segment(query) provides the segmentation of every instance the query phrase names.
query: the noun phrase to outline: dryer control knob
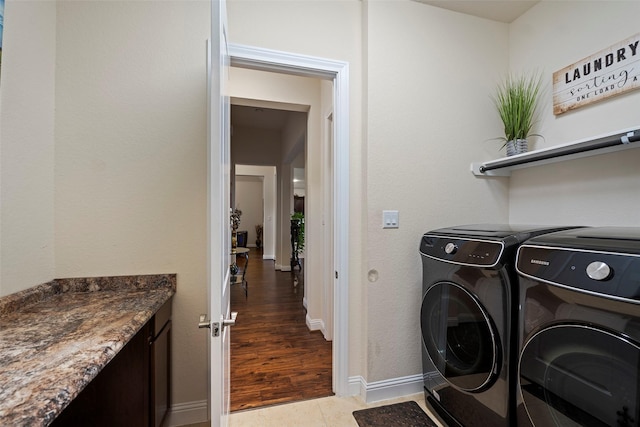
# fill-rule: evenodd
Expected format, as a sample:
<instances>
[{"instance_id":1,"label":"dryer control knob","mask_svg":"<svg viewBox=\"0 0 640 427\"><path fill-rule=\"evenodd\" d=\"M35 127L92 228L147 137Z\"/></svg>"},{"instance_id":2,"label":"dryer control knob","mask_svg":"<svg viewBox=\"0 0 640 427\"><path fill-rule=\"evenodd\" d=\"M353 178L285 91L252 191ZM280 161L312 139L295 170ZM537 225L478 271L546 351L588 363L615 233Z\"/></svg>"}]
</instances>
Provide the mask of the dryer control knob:
<instances>
[{"instance_id":1,"label":"dryer control knob","mask_svg":"<svg viewBox=\"0 0 640 427\"><path fill-rule=\"evenodd\" d=\"M587 276L594 280L601 281L610 278L611 274L611 270L609 266L605 263L600 261L594 261L587 266L586 270Z\"/></svg>"},{"instance_id":2,"label":"dryer control knob","mask_svg":"<svg viewBox=\"0 0 640 427\"><path fill-rule=\"evenodd\" d=\"M457 252L458 248L455 244L450 242L451 243L447 243L445 247L445 252L448 254L454 254Z\"/></svg>"}]
</instances>

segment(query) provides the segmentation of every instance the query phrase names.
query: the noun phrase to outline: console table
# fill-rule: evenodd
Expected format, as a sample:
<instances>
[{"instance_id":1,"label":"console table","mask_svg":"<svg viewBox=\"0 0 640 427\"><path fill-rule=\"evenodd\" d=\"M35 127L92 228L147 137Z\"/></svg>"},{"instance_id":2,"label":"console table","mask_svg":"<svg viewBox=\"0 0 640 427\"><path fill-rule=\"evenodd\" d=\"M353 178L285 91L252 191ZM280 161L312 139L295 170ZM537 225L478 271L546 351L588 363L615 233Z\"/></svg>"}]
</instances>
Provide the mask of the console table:
<instances>
[{"instance_id":1,"label":"console table","mask_svg":"<svg viewBox=\"0 0 640 427\"><path fill-rule=\"evenodd\" d=\"M245 278L248 266L249 260L249 248L243 247L236 247L234 251L232 251L233 262L237 267L236 260L237 256L244 257L245 261L244 265L241 272L239 271L231 276L231 284L241 284L245 292L245 297L248 296L248 283Z\"/></svg>"}]
</instances>

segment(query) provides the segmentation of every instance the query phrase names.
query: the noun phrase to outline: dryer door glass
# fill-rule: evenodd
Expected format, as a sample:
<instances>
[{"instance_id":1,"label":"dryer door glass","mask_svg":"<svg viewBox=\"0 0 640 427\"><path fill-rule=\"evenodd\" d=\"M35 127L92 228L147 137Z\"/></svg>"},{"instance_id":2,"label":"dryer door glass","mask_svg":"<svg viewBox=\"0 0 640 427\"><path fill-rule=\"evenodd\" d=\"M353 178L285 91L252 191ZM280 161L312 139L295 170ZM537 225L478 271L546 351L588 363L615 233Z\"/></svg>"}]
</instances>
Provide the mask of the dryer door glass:
<instances>
[{"instance_id":1,"label":"dryer door glass","mask_svg":"<svg viewBox=\"0 0 640 427\"><path fill-rule=\"evenodd\" d=\"M640 346L622 335L617 335L591 326L574 324L548 327L534 335L525 345L521 354L519 369L521 395L530 420L536 426L635 426L640 417L639 409L640 389Z\"/></svg>"},{"instance_id":2,"label":"dryer door glass","mask_svg":"<svg viewBox=\"0 0 640 427\"><path fill-rule=\"evenodd\" d=\"M421 323L423 343L432 362L443 377L451 384L459 389L471 392L479 392L490 386L499 372L499 356L496 331L485 310L477 299L467 290L461 286L450 282L440 282L430 287L425 294L421 311Z\"/></svg>"}]
</instances>

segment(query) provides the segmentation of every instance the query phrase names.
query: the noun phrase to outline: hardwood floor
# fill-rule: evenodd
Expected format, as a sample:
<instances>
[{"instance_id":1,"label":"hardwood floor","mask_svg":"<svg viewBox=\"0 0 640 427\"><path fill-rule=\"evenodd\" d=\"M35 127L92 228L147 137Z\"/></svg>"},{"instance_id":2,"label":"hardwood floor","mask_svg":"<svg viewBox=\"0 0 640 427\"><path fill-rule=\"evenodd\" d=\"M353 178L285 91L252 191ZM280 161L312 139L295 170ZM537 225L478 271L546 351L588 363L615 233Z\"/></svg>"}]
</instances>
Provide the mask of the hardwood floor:
<instances>
[{"instance_id":1,"label":"hardwood floor","mask_svg":"<svg viewBox=\"0 0 640 427\"><path fill-rule=\"evenodd\" d=\"M320 331L309 331L305 323L306 311L303 306L303 275L299 274L299 283L294 286L294 273L275 271L273 260L262 260L262 253L252 248L246 278L248 285L248 297L240 285L234 285L231 294L231 309L238 312L237 323L231 330L231 411L329 396L333 395L332 388L332 344L324 339ZM244 268L244 259L238 259L239 268Z\"/></svg>"}]
</instances>

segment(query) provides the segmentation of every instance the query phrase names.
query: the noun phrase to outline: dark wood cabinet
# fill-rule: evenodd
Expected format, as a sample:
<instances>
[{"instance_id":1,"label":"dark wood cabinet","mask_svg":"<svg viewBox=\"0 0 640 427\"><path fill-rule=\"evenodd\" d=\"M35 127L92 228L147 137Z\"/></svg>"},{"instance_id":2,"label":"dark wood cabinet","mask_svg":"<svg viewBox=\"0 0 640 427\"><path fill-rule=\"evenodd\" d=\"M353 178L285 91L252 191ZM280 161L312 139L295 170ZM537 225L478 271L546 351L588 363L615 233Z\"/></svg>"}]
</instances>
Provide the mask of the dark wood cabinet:
<instances>
[{"instance_id":1,"label":"dark wood cabinet","mask_svg":"<svg viewBox=\"0 0 640 427\"><path fill-rule=\"evenodd\" d=\"M161 426L168 409L170 384L169 377L170 355L171 301L168 301L158 312L120 351L53 422L50 426L59 427L77 426L108 427L118 426L122 427Z\"/></svg>"},{"instance_id":2,"label":"dark wood cabinet","mask_svg":"<svg viewBox=\"0 0 640 427\"><path fill-rule=\"evenodd\" d=\"M152 320L152 336L150 342L150 415L149 426L154 427L161 427L168 411L170 402L170 373L171 321L171 305L169 300L156 314Z\"/></svg>"}]
</instances>

